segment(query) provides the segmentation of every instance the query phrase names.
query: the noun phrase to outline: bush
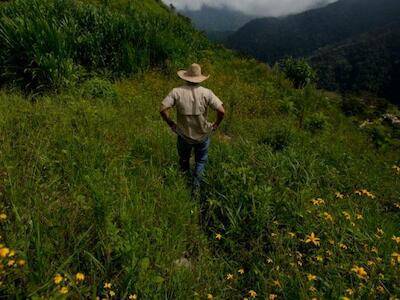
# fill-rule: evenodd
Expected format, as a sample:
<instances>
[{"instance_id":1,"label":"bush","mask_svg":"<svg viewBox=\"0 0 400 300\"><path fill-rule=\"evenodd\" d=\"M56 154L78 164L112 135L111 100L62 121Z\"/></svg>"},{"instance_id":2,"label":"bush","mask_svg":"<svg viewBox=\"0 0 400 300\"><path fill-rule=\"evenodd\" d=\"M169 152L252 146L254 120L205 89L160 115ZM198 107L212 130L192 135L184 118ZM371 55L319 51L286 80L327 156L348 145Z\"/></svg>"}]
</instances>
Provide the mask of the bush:
<instances>
[{"instance_id":1,"label":"bush","mask_svg":"<svg viewBox=\"0 0 400 300\"><path fill-rule=\"evenodd\" d=\"M109 81L97 78L93 78L85 82L82 86L82 94L85 98L92 99L107 99L114 100L117 98L117 94L113 86Z\"/></svg>"},{"instance_id":2,"label":"bush","mask_svg":"<svg viewBox=\"0 0 400 300\"><path fill-rule=\"evenodd\" d=\"M356 97L352 96L344 96L341 105L341 109L345 115L350 116L354 116L361 115L365 114L366 110L366 105L362 101L362 100Z\"/></svg>"},{"instance_id":3,"label":"bush","mask_svg":"<svg viewBox=\"0 0 400 300\"><path fill-rule=\"evenodd\" d=\"M209 46L205 38L195 33L191 26L179 18L146 14L134 10L124 14L105 6L97 7L93 5L72 0L17 0L0 7L0 47L0 76L4 81L16 83L26 90L41 91L65 86L81 77L84 70L91 72L108 72L115 76L120 76L144 70L150 67L163 65L167 59L180 66L188 63L191 55L196 55L203 48Z\"/></svg>"},{"instance_id":4,"label":"bush","mask_svg":"<svg viewBox=\"0 0 400 300\"><path fill-rule=\"evenodd\" d=\"M312 133L316 133L323 130L327 128L329 124L327 116L320 112L318 112L306 118L304 122L304 128Z\"/></svg>"},{"instance_id":5,"label":"bush","mask_svg":"<svg viewBox=\"0 0 400 300\"><path fill-rule=\"evenodd\" d=\"M295 87L298 88L302 88L316 79L316 74L312 67L307 63L305 59L286 58L279 63L281 69L285 74L288 79L292 80Z\"/></svg>"},{"instance_id":6,"label":"bush","mask_svg":"<svg viewBox=\"0 0 400 300\"><path fill-rule=\"evenodd\" d=\"M263 144L269 145L274 151L280 151L284 150L292 143L294 135L293 131L289 128L285 126L281 127L280 127L272 129L265 137L261 138L259 142Z\"/></svg>"}]
</instances>

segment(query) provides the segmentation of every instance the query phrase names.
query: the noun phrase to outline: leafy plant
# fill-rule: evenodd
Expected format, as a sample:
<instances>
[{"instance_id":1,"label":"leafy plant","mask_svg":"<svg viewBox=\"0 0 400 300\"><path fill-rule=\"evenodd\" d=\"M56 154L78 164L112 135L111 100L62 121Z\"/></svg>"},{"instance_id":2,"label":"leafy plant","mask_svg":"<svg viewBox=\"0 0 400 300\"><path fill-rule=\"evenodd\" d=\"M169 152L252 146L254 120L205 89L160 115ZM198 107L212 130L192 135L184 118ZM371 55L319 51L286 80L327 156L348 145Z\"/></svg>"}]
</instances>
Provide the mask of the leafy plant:
<instances>
[{"instance_id":1,"label":"leafy plant","mask_svg":"<svg viewBox=\"0 0 400 300\"><path fill-rule=\"evenodd\" d=\"M295 87L298 88L302 88L315 80L316 76L315 72L311 66L307 62L305 59L295 59L291 57L279 61L280 66L281 70L285 73L288 79L292 80Z\"/></svg>"}]
</instances>

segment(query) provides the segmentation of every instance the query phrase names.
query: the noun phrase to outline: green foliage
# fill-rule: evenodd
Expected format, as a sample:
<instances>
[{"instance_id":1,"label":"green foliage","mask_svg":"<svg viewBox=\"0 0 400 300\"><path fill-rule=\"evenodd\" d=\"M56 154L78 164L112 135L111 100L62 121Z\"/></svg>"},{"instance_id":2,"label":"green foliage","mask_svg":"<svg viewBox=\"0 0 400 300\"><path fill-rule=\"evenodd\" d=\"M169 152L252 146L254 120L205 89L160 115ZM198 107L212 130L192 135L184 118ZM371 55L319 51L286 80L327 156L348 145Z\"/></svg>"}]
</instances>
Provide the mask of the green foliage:
<instances>
[{"instance_id":1,"label":"green foliage","mask_svg":"<svg viewBox=\"0 0 400 300\"><path fill-rule=\"evenodd\" d=\"M276 127L269 131L265 137L261 138L260 143L269 145L272 149L274 151L280 151L284 150L288 147L289 147L293 140L294 136L294 134L291 128L282 124L282 127Z\"/></svg>"},{"instance_id":2,"label":"green foliage","mask_svg":"<svg viewBox=\"0 0 400 300\"><path fill-rule=\"evenodd\" d=\"M85 98L92 99L101 99L114 100L117 98L117 94L114 87L111 82L108 81L103 79L97 78L93 78L89 80L88 80L83 83L81 88L82 92L82 94Z\"/></svg>"},{"instance_id":3,"label":"green foliage","mask_svg":"<svg viewBox=\"0 0 400 300\"><path fill-rule=\"evenodd\" d=\"M302 88L315 80L315 73L311 66L307 62L305 59L286 58L280 62L280 69L284 72L288 79L292 80L295 87L298 88Z\"/></svg>"},{"instance_id":4,"label":"green foliage","mask_svg":"<svg viewBox=\"0 0 400 300\"><path fill-rule=\"evenodd\" d=\"M86 71L95 72L106 70L114 76L126 75L147 69L151 67L164 65L167 60L178 66L186 65L190 57L194 57L208 45L204 38L195 32L189 25L179 18L160 15L147 15L139 11L131 11L128 15L108 7L100 7L71 0L16 0L2 8L0 14L1 19L0 32L1 47L0 60L0 70L2 81L16 83L25 89L37 92L66 86L79 80Z\"/></svg>"},{"instance_id":5,"label":"green foliage","mask_svg":"<svg viewBox=\"0 0 400 300\"><path fill-rule=\"evenodd\" d=\"M321 131L325 129L329 126L328 118L321 112L317 112L306 118L305 117L304 124L304 128L312 133L316 133Z\"/></svg>"},{"instance_id":6,"label":"green foliage","mask_svg":"<svg viewBox=\"0 0 400 300\"><path fill-rule=\"evenodd\" d=\"M363 116L367 109L366 105L359 97L353 96L344 96L342 99L341 105L341 109L344 114L348 116L358 116L356 115Z\"/></svg>"}]
</instances>

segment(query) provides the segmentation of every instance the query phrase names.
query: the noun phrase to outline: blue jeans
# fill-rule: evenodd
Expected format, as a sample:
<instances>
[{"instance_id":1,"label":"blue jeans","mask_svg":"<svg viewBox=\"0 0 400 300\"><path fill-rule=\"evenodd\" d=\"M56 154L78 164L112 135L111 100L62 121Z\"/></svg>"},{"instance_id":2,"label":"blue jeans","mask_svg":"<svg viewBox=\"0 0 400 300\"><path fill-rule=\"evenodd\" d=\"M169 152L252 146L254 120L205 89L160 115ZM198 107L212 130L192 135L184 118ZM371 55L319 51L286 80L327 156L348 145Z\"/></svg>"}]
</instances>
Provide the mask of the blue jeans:
<instances>
[{"instance_id":1,"label":"blue jeans","mask_svg":"<svg viewBox=\"0 0 400 300\"><path fill-rule=\"evenodd\" d=\"M208 151L210 143L210 136L204 142L197 144L190 144L185 141L182 137L178 135L177 146L179 157L179 162L181 170L188 174L189 176L193 177L193 182L194 186L200 186L202 178L208 158ZM190 168L190 160L192 149L194 149L195 162L195 166L193 172Z\"/></svg>"}]
</instances>

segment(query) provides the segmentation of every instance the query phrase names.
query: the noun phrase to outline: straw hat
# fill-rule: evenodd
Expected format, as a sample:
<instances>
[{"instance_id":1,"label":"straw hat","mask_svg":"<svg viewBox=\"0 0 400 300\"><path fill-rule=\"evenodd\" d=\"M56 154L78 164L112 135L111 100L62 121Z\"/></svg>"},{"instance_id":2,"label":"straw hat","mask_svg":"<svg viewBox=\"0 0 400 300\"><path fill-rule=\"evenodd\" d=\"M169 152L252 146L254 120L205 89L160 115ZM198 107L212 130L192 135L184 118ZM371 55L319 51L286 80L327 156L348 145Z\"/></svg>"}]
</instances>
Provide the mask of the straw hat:
<instances>
[{"instance_id":1,"label":"straw hat","mask_svg":"<svg viewBox=\"0 0 400 300\"><path fill-rule=\"evenodd\" d=\"M197 64L193 64L186 70L181 70L177 72L178 76L182 79L189 82L196 83L200 83L204 81L209 78L209 76L205 76L203 75L201 70L201 66Z\"/></svg>"}]
</instances>

